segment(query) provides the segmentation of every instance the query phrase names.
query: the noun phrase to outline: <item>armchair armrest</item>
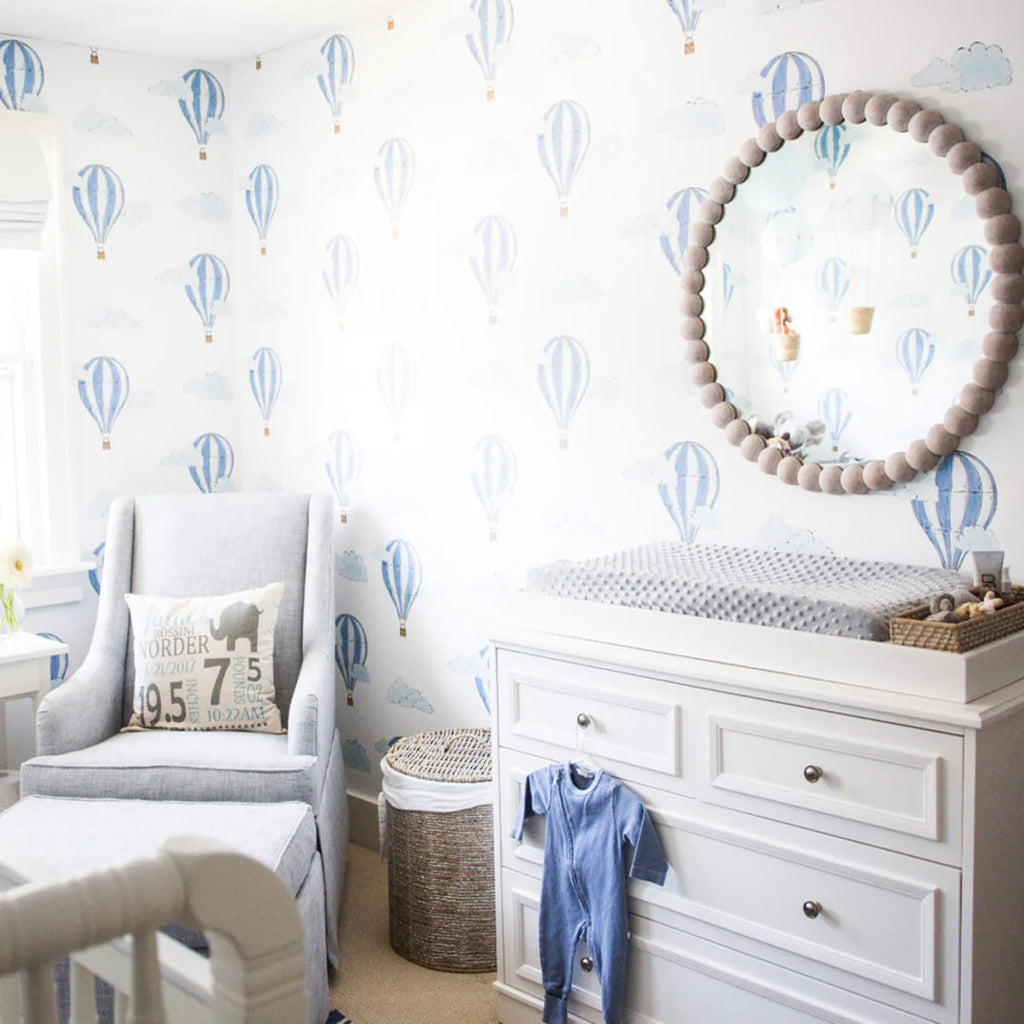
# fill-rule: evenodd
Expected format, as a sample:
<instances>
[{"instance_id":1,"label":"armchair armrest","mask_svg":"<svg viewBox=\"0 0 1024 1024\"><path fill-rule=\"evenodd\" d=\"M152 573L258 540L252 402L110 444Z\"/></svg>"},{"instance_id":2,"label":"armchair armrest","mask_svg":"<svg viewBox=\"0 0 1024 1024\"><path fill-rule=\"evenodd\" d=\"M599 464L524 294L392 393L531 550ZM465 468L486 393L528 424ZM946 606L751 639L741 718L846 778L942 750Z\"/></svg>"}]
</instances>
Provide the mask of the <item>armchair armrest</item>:
<instances>
[{"instance_id":1,"label":"armchair armrest","mask_svg":"<svg viewBox=\"0 0 1024 1024\"><path fill-rule=\"evenodd\" d=\"M45 697L39 706L36 719L37 754L42 755L57 755L91 746L116 734L121 726L124 664L110 663L100 658L89 658L72 677Z\"/></svg>"},{"instance_id":2,"label":"armchair armrest","mask_svg":"<svg viewBox=\"0 0 1024 1024\"><path fill-rule=\"evenodd\" d=\"M335 669L332 652L319 649L307 652L302 664L289 708L288 725L288 752L293 755L312 755L323 761L325 769L335 727Z\"/></svg>"}]
</instances>

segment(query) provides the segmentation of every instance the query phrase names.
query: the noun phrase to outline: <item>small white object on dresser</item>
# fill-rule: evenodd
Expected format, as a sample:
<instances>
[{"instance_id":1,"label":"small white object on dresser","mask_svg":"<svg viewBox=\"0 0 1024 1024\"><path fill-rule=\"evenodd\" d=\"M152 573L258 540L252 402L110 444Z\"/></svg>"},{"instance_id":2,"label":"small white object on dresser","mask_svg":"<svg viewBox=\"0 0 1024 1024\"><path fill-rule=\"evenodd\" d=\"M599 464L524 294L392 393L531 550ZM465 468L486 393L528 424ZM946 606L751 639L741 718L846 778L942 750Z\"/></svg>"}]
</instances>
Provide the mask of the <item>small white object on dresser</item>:
<instances>
[{"instance_id":1,"label":"small white object on dresser","mask_svg":"<svg viewBox=\"0 0 1024 1024\"><path fill-rule=\"evenodd\" d=\"M963 656L522 594L509 611L510 625L495 636L494 765L499 792L495 816L499 1020L504 1024L537 1024L543 999L537 931L543 853L544 819L531 819L521 843L509 838L526 774L547 762L572 760L578 750L636 791L651 813L672 869L664 887L630 882L630 944L625 1019L631 1024L918 1024L1019 1024L1024 1018L1024 683L1024 637L1016 636ZM576 958L571 1020L602 1022L597 974L580 966L589 953L582 943Z\"/></svg>"}]
</instances>

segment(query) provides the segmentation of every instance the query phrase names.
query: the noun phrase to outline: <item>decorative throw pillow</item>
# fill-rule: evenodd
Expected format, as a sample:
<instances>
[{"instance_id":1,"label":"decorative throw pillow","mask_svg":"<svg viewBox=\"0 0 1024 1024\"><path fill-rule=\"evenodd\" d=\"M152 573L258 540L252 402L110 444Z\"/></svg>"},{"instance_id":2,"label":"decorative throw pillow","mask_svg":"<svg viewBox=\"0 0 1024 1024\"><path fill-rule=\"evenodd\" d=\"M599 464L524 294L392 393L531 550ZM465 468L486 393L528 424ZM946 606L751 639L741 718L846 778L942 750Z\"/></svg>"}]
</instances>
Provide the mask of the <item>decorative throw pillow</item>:
<instances>
[{"instance_id":1,"label":"decorative throw pillow","mask_svg":"<svg viewBox=\"0 0 1024 1024\"><path fill-rule=\"evenodd\" d=\"M132 712L127 728L193 730L230 729L282 733L281 715L274 701L273 638L285 584L275 582L265 587L224 596L173 598L126 594L134 637L135 674Z\"/></svg>"}]
</instances>

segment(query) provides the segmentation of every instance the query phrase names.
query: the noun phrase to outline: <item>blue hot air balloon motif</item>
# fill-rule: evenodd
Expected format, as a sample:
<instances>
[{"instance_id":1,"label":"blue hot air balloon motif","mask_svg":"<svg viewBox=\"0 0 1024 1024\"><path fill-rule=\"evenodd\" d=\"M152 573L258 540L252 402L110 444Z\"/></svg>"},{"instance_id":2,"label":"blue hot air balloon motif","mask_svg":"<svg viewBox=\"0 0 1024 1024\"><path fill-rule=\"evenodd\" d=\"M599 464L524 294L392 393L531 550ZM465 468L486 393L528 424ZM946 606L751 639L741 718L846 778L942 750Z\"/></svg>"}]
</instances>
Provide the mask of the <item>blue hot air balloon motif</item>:
<instances>
[{"instance_id":1,"label":"blue hot air balloon motif","mask_svg":"<svg viewBox=\"0 0 1024 1024\"><path fill-rule=\"evenodd\" d=\"M404 139L395 137L385 141L379 149L374 171L374 176L376 189L389 214L392 230L392 238L397 240L401 213L414 180L414 155L411 145Z\"/></svg>"},{"instance_id":2,"label":"blue hot air balloon motif","mask_svg":"<svg viewBox=\"0 0 1024 1024\"><path fill-rule=\"evenodd\" d=\"M770 344L768 352L769 360L776 371L783 385L783 393L788 393L791 380L801 360L801 355L799 349L795 360L779 360L776 344Z\"/></svg>"},{"instance_id":3,"label":"blue hot air balloon motif","mask_svg":"<svg viewBox=\"0 0 1024 1024\"><path fill-rule=\"evenodd\" d=\"M918 327L914 327L902 332L896 341L896 361L907 376L912 386L912 394L916 395L920 380L932 362L935 354L935 345L930 339L930 332Z\"/></svg>"},{"instance_id":4,"label":"blue hot air balloon motif","mask_svg":"<svg viewBox=\"0 0 1024 1024\"><path fill-rule=\"evenodd\" d=\"M282 369L279 355L270 347L261 347L253 354L249 371L249 384L264 422L264 436L270 436L270 427L269 422L280 393L283 381Z\"/></svg>"},{"instance_id":5,"label":"blue hot air balloon motif","mask_svg":"<svg viewBox=\"0 0 1024 1024\"><path fill-rule=\"evenodd\" d=\"M400 440L400 424L415 389L416 375L415 362L409 350L400 343L394 343L383 351L377 369L377 380L379 392L391 419L395 441Z\"/></svg>"},{"instance_id":6,"label":"blue hot air balloon motif","mask_svg":"<svg viewBox=\"0 0 1024 1024\"><path fill-rule=\"evenodd\" d=\"M998 492L994 476L984 462L976 456L958 450L941 459L934 473L935 500L916 498L912 501L913 513L919 525L937 552L943 568L958 570L963 562L968 546L964 533L971 528L987 529L997 509Z\"/></svg>"},{"instance_id":7,"label":"blue hot air balloon motif","mask_svg":"<svg viewBox=\"0 0 1024 1024\"><path fill-rule=\"evenodd\" d=\"M824 423L833 444L833 452L838 452L840 440L848 425L852 415L848 408L849 396L847 392L839 388L831 388L824 392L819 400L819 417Z\"/></svg>"},{"instance_id":8,"label":"blue hot air balloon motif","mask_svg":"<svg viewBox=\"0 0 1024 1024\"><path fill-rule=\"evenodd\" d=\"M50 656L49 675L51 685L63 681L66 677L68 666L68 653ZM55 634L47 632L39 632L38 636L64 644L64 640Z\"/></svg>"},{"instance_id":9,"label":"blue hot air balloon motif","mask_svg":"<svg viewBox=\"0 0 1024 1024\"><path fill-rule=\"evenodd\" d=\"M77 211L91 233L97 247L97 259L105 259L105 245L109 232L122 213L125 198L123 185L118 175L109 167L98 164L88 164L78 172L77 180L72 189L73 202Z\"/></svg>"},{"instance_id":10,"label":"blue hot air balloon motif","mask_svg":"<svg viewBox=\"0 0 1024 1024\"><path fill-rule=\"evenodd\" d=\"M88 570L88 577L91 587L98 596L100 592L105 552L105 542L101 542L97 547L93 549L94 562L93 567Z\"/></svg>"},{"instance_id":11,"label":"blue hot air balloon motif","mask_svg":"<svg viewBox=\"0 0 1024 1024\"><path fill-rule=\"evenodd\" d=\"M992 276L992 272L988 265L988 251L980 245L969 245L960 249L953 258L951 265L951 275L954 282L963 292L968 304L968 316L974 316L977 302Z\"/></svg>"},{"instance_id":12,"label":"blue hot air balloon motif","mask_svg":"<svg viewBox=\"0 0 1024 1024\"><path fill-rule=\"evenodd\" d=\"M850 287L851 277L848 265L845 261L837 257L832 257L824 261L817 275L817 285L819 290L825 297L832 321L835 321L840 306Z\"/></svg>"},{"instance_id":13,"label":"blue hot air balloon motif","mask_svg":"<svg viewBox=\"0 0 1024 1024\"><path fill-rule=\"evenodd\" d=\"M325 62L325 68L317 77L318 84L333 116L335 134L340 133L340 115L345 89L350 83L354 74L355 58L351 42L344 35L332 35L325 40L320 50Z\"/></svg>"},{"instance_id":14,"label":"blue hot air balloon motif","mask_svg":"<svg viewBox=\"0 0 1024 1024\"><path fill-rule=\"evenodd\" d=\"M581 105L572 100L561 100L553 105L544 116L545 128L538 135L538 150L542 164L556 187L560 203L560 216L568 217L568 195L589 147L590 139L590 125L587 113Z\"/></svg>"},{"instance_id":15,"label":"blue hot air balloon motif","mask_svg":"<svg viewBox=\"0 0 1024 1024\"><path fill-rule=\"evenodd\" d=\"M494 81L497 65L498 52L509 40L513 27L513 12L511 0L472 0L471 9L475 22L473 30L466 33L466 41L470 51L483 73L486 84L488 101L494 99Z\"/></svg>"},{"instance_id":16,"label":"blue hot air balloon motif","mask_svg":"<svg viewBox=\"0 0 1024 1024\"><path fill-rule=\"evenodd\" d=\"M694 54L694 34L702 12L700 0L667 0L668 5L679 21L684 34L684 54Z\"/></svg>"},{"instance_id":17,"label":"blue hot air balloon motif","mask_svg":"<svg viewBox=\"0 0 1024 1024\"><path fill-rule=\"evenodd\" d=\"M335 310L338 329L343 330L349 294L357 282L359 273L359 262L358 253L354 243L347 235L336 235L327 242L325 248L328 262L322 272L322 278Z\"/></svg>"},{"instance_id":18,"label":"blue hot air balloon motif","mask_svg":"<svg viewBox=\"0 0 1024 1024\"><path fill-rule=\"evenodd\" d=\"M497 324L497 310L501 287L506 276L514 267L517 251L516 235L508 221L496 214L482 218L475 228L477 247L470 259L470 264L487 302L491 326Z\"/></svg>"},{"instance_id":19,"label":"blue hot air balloon motif","mask_svg":"<svg viewBox=\"0 0 1024 1024\"><path fill-rule=\"evenodd\" d=\"M797 51L787 51L773 58L761 69L760 76L764 84L752 93L752 106L754 119L759 126L775 121L787 109L796 109L807 101L824 99L825 93L824 75L820 64L808 54Z\"/></svg>"},{"instance_id":20,"label":"blue hot air balloon motif","mask_svg":"<svg viewBox=\"0 0 1024 1024\"><path fill-rule=\"evenodd\" d=\"M230 278L227 267L222 260L210 253L201 253L190 259L188 266L192 272L192 279L185 286L186 295L199 316L205 329L205 342L212 342L212 331L220 306L227 298L230 291Z\"/></svg>"},{"instance_id":21,"label":"blue hot air balloon motif","mask_svg":"<svg viewBox=\"0 0 1024 1024\"><path fill-rule=\"evenodd\" d=\"M234 453L230 442L222 434L210 432L201 435L192 443L196 454L193 463L189 468L191 478L202 493L209 494L217 490L223 481L231 477L234 467Z\"/></svg>"},{"instance_id":22,"label":"blue hot air balloon motif","mask_svg":"<svg viewBox=\"0 0 1024 1024\"><path fill-rule=\"evenodd\" d=\"M706 189L695 187L686 187L675 192L666 203L666 207L678 226L675 231L660 235L660 244L663 252L676 274L681 274L684 268L683 261L683 254L689 243L690 226L696 211L702 201L709 197L709 193Z\"/></svg>"},{"instance_id":23,"label":"blue hot air balloon motif","mask_svg":"<svg viewBox=\"0 0 1024 1024\"><path fill-rule=\"evenodd\" d=\"M916 258L921 239L934 217L935 207L928 192L921 188L912 188L901 194L896 200L893 206L893 214L897 226L909 245L911 258Z\"/></svg>"},{"instance_id":24,"label":"blue hot air balloon motif","mask_svg":"<svg viewBox=\"0 0 1024 1024\"><path fill-rule=\"evenodd\" d=\"M123 365L113 357L101 355L92 358L84 366L78 378L78 392L83 405L100 430L103 450L110 450L110 436L114 423L126 404L129 394L129 377Z\"/></svg>"},{"instance_id":25,"label":"blue hot air balloon motif","mask_svg":"<svg viewBox=\"0 0 1024 1024\"><path fill-rule=\"evenodd\" d=\"M730 264L723 262L722 267L722 284L723 308L727 310L731 303L735 290L735 272Z\"/></svg>"},{"instance_id":26,"label":"blue hot air balloon motif","mask_svg":"<svg viewBox=\"0 0 1024 1024\"><path fill-rule=\"evenodd\" d=\"M478 653L477 664L475 674L475 684L477 692L487 712L491 714L491 701L493 670L493 648L489 643L481 647Z\"/></svg>"},{"instance_id":27,"label":"blue hot air balloon motif","mask_svg":"<svg viewBox=\"0 0 1024 1024\"><path fill-rule=\"evenodd\" d=\"M814 146L816 155L825 165L830 178L830 189L835 189L835 180L839 170L849 153L851 144L847 137L848 129L846 125L831 125L822 127L816 134Z\"/></svg>"},{"instance_id":28,"label":"blue hot air balloon motif","mask_svg":"<svg viewBox=\"0 0 1024 1024\"><path fill-rule=\"evenodd\" d=\"M37 52L25 42L17 39L6 39L0 42L0 102L7 110L23 110L32 105L25 103L26 97L39 97L45 78L43 64Z\"/></svg>"},{"instance_id":29,"label":"blue hot air balloon motif","mask_svg":"<svg viewBox=\"0 0 1024 1024\"><path fill-rule=\"evenodd\" d=\"M211 73L203 69L196 68L186 72L183 76L186 88L186 96L179 100L179 106L199 145L199 159L203 161L207 160L207 148L210 132L210 121L216 123L222 118L225 103L223 89L218 79Z\"/></svg>"},{"instance_id":30,"label":"blue hot air balloon motif","mask_svg":"<svg viewBox=\"0 0 1024 1024\"><path fill-rule=\"evenodd\" d=\"M405 539L394 539L386 547L386 552L381 564L383 580L396 611L399 621L399 634L403 637L407 635L406 626L411 607L420 591L422 580L422 563L416 549Z\"/></svg>"},{"instance_id":31,"label":"blue hot air balloon motif","mask_svg":"<svg viewBox=\"0 0 1024 1024\"><path fill-rule=\"evenodd\" d=\"M360 469L360 457L359 450L350 434L344 430L336 430L328 437L328 456L325 462L325 470L339 505L342 523L347 523L351 497L351 486L358 477Z\"/></svg>"},{"instance_id":32,"label":"blue hot air balloon motif","mask_svg":"<svg viewBox=\"0 0 1024 1024\"><path fill-rule=\"evenodd\" d=\"M354 690L357 682L369 683L369 676L365 666L368 652L368 644L365 630L361 623L355 616L346 613L338 616L335 621L335 660L347 692L347 703L350 707L354 704Z\"/></svg>"},{"instance_id":33,"label":"blue hot air balloon motif","mask_svg":"<svg viewBox=\"0 0 1024 1024\"><path fill-rule=\"evenodd\" d=\"M684 441L673 445L663 453L674 478L670 481L659 483L658 488L660 496L679 532L680 538L684 543L693 543L699 530L701 513L712 508L716 503L719 493L719 472L716 460L704 446L696 442Z\"/></svg>"},{"instance_id":34,"label":"blue hot air balloon motif","mask_svg":"<svg viewBox=\"0 0 1024 1024\"><path fill-rule=\"evenodd\" d=\"M279 182L275 171L268 164L259 164L249 173L249 184L246 190L246 204L249 215L256 227L261 245L261 255L265 255L268 229L278 206Z\"/></svg>"},{"instance_id":35,"label":"blue hot air balloon motif","mask_svg":"<svg viewBox=\"0 0 1024 1024\"><path fill-rule=\"evenodd\" d=\"M496 542L498 523L505 505L514 490L517 474L517 463L514 451L506 440L496 435L489 435L478 441L475 447L476 463L471 475L474 490L486 515L490 529L490 539Z\"/></svg>"},{"instance_id":36,"label":"blue hot air balloon motif","mask_svg":"<svg viewBox=\"0 0 1024 1024\"><path fill-rule=\"evenodd\" d=\"M574 338L567 336L558 336L550 340L544 347L542 360L537 367L538 380L541 392L554 416L559 430L560 448L568 448L568 430L574 416L589 386L590 372L589 359L582 345Z\"/></svg>"}]
</instances>

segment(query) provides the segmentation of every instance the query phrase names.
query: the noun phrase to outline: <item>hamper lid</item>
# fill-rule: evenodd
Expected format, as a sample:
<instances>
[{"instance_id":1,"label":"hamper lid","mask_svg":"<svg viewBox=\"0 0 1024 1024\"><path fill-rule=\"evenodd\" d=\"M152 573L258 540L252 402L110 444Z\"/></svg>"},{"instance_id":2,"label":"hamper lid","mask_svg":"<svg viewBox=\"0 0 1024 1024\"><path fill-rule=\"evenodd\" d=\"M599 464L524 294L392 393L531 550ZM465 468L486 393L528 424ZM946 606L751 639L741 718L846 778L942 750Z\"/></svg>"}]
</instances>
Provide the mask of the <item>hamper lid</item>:
<instances>
[{"instance_id":1,"label":"hamper lid","mask_svg":"<svg viewBox=\"0 0 1024 1024\"><path fill-rule=\"evenodd\" d=\"M426 732L398 739L389 750L385 759L388 765L399 773L430 781L454 783L474 783L489 782L492 778L491 755L491 732L489 728L461 728Z\"/></svg>"}]
</instances>

